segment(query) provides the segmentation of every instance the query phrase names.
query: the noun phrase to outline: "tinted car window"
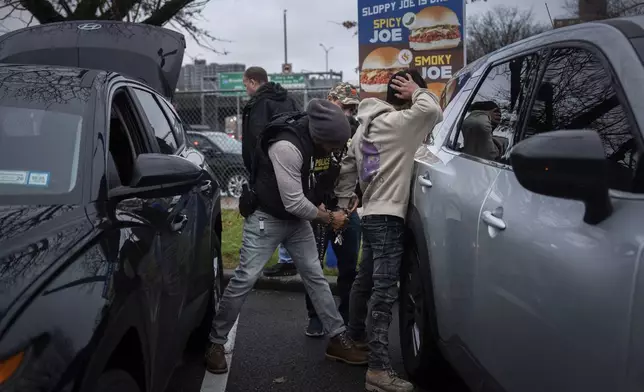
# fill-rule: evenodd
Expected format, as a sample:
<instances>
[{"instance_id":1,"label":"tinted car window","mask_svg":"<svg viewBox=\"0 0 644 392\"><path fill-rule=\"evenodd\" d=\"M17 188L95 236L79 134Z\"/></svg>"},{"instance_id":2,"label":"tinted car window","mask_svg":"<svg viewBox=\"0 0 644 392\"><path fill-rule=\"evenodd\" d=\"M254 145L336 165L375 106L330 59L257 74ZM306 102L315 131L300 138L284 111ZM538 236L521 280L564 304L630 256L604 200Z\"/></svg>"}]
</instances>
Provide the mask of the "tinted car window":
<instances>
[{"instance_id":1,"label":"tinted car window","mask_svg":"<svg viewBox=\"0 0 644 392\"><path fill-rule=\"evenodd\" d=\"M152 94L142 90L134 89L135 93L139 100L149 122L154 130L155 136L160 148L161 153L168 154L173 154L178 149L178 144L172 131L172 129L164 113L159 104Z\"/></svg>"},{"instance_id":2,"label":"tinted car window","mask_svg":"<svg viewBox=\"0 0 644 392\"><path fill-rule=\"evenodd\" d=\"M81 155L81 139L84 122L83 113L85 106L85 100L89 93L88 89L78 88L62 91L56 85L24 84L12 84L4 83L0 88L0 195L65 194L77 188Z\"/></svg>"},{"instance_id":3,"label":"tinted car window","mask_svg":"<svg viewBox=\"0 0 644 392\"><path fill-rule=\"evenodd\" d=\"M610 169L611 188L633 192L634 178L641 152L635 137L636 132L627 115L627 111L618 96L610 74L596 54L581 48L555 49L550 58L527 122L525 134L529 137L535 134L557 130L594 130L599 133Z\"/></svg>"},{"instance_id":4,"label":"tinted car window","mask_svg":"<svg viewBox=\"0 0 644 392\"><path fill-rule=\"evenodd\" d=\"M185 133L183 125L181 121L175 114L173 110L167 102L166 100L160 99L159 100L162 104L162 106L165 111L168 118L169 118L177 140L178 141L178 145L182 145L185 141L184 137Z\"/></svg>"},{"instance_id":5,"label":"tinted car window","mask_svg":"<svg viewBox=\"0 0 644 392\"><path fill-rule=\"evenodd\" d=\"M460 123L459 135L456 149L465 153L479 158L501 162L508 163L509 150L514 143L518 123L519 113L537 69L537 56L525 56L492 67L485 76L478 89L472 101L468 106Z\"/></svg>"}]
</instances>

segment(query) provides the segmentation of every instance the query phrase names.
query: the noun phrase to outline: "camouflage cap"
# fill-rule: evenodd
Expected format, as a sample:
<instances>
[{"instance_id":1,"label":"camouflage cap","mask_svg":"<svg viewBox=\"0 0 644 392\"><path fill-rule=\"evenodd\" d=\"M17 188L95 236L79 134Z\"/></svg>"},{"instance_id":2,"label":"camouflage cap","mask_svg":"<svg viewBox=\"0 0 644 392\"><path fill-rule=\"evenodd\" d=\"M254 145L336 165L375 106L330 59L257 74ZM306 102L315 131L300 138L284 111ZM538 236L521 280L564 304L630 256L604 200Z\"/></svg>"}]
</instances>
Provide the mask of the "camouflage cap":
<instances>
[{"instance_id":1,"label":"camouflage cap","mask_svg":"<svg viewBox=\"0 0 644 392\"><path fill-rule=\"evenodd\" d=\"M346 82L341 82L331 89L328 95L330 99L333 98L338 100L344 105L358 105L360 102L359 94L357 88Z\"/></svg>"}]
</instances>

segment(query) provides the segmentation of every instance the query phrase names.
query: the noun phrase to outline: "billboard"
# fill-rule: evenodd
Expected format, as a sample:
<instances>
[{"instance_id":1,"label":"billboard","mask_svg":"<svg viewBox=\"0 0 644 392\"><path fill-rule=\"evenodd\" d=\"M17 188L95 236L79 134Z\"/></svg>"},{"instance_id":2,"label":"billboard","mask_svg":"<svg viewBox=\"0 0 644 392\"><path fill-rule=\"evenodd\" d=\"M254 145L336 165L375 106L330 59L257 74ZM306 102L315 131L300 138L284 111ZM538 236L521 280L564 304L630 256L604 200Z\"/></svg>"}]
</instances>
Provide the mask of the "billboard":
<instances>
[{"instance_id":1,"label":"billboard","mask_svg":"<svg viewBox=\"0 0 644 392\"><path fill-rule=\"evenodd\" d=\"M408 69L416 69L426 81L429 89L439 96L452 75L465 65L465 27L464 0L358 0L359 17L358 21L360 76L361 97L376 97L385 99L389 78L398 71Z\"/></svg>"}]
</instances>

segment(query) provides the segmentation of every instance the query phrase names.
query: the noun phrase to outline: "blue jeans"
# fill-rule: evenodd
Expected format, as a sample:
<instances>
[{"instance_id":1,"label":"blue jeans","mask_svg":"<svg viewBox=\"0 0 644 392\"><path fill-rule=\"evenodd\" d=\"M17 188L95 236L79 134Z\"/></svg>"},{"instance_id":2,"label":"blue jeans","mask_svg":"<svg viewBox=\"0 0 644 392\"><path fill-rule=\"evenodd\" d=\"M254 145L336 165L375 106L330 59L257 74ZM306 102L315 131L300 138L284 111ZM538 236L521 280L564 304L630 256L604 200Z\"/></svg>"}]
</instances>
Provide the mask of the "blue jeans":
<instances>
[{"instance_id":1,"label":"blue jeans","mask_svg":"<svg viewBox=\"0 0 644 392\"><path fill-rule=\"evenodd\" d=\"M404 238L405 226L403 218L387 215L369 215L362 218L362 261L356 278L353 284L350 296L350 319L348 327L349 335L356 340L368 339L369 355L369 369L386 370L391 369L388 346L389 328L392 318L392 307L398 295L398 283L404 248Z\"/></svg>"},{"instance_id":2,"label":"blue jeans","mask_svg":"<svg viewBox=\"0 0 644 392\"><path fill-rule=\"evenodd\" d=\"M361 225L358 213L354 211L349 217L349 222L342 236L343 240L341 245L335 243L335 236L331 232L329 238L332 242L333 250L337 256L338 268L337 290L340 300L339 311L346 324L349 320L349 308L351 288L356 277L356 269L360 247L361 231ZM316 316L316 312L307 294L306 299L306 305L310 317Z\"/></svg>"},{"instance_id":3,"label":"blue jeans","mask_svg":"<svg viewBox=\"0 0 644 392\"><path fill-rule=\"evenodd\" d=\"M218 311L212 322L210 341L217 344L225 344L229 333L238 317L245 299L259 277L265 265L274 253L279 244L283 243L292 256L306 290L311 297L326 333L332 337L344 332L346 328L338 311L327 281L323 274L315 245L315 240L310 223L302 220L284 221L258 210L244 220L239 266L235 270L223 294Z\"/></svg>"}]
</instances>

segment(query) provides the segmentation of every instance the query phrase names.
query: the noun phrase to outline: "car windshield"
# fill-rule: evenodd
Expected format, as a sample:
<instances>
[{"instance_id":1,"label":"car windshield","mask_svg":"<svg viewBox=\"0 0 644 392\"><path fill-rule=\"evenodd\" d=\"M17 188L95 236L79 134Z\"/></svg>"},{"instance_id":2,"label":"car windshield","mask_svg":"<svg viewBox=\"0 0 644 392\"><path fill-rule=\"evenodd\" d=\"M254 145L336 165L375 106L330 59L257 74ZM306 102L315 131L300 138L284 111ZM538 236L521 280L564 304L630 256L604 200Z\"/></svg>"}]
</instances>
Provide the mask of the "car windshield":
<instances>
[{"instance_id":1,"label":"car windshield","mask_svg":"<svg viewBox=\"0 0 644 392\"><path fill-rule=\"evenodd\" d=\"M228 136L227 134L219 132L206 132L201 133L210 140L221 150L226 153L237 154L242 154L242 147L241 142Z\"/></svg>"},{"instance_id":2,"label":"car windshield","mask_svg":"<svg viewBox=\"0 0 644 392\"><path fill-rule=\"evenodd\" d=\"M53 85L3 83L0 87L0 196L17 195L64 194L71 192L77 185L79 166L83 118L82 114L89 90L77 86L73 88L59 88Z\"/></svg>"}]
</instances>

